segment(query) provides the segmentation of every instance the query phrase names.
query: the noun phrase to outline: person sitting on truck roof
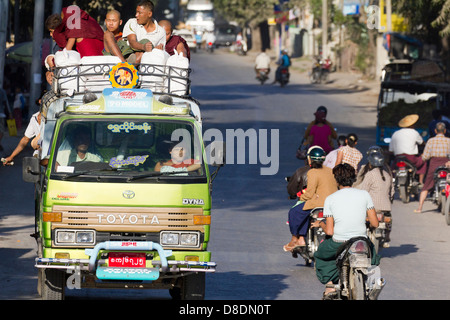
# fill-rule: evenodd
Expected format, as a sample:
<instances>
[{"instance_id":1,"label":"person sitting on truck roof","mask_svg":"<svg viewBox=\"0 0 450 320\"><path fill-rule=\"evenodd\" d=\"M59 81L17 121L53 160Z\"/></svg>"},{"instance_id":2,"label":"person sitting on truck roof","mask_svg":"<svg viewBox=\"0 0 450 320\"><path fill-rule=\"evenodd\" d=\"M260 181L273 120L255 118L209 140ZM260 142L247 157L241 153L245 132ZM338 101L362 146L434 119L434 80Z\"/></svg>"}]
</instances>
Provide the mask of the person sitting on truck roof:
<instances>
[{"instance_id":1,"label":"person sitting on truck roof","mask_svg":"<svg viewBox=\"0 0 450 320\"><path fill-rule=\"evenodd\" d=\"M90 161L91 162L102 162L103 160L101 156L96 154L89 151L91 143L91 136L90 129L85 126L76 127L72 134L72 148L70 149L61 150L61 146L57 154L56 159L56 165L55 170L59 166L66 166L71 165L76 162Z\"/></svg>"},{"instance_id":2,"label":"person sitting on truck roof","mask_svg":"<svg viewBox=\"0 0 450 320\"><path fill-rule=\"evenodd\" d=\"M180 172L184 175L187 175L187 172L192 171L198 170L201 166L199 161L192 159L188 159L189 154L185 151L188 149L185 144L175 142L170 145L169 150L170 156L171 154L171 159L165 162L161 161L155 165L154 171L163 173Z\"/></svg>"},{"instance_id":3,"label":"person sitting on truck roof","mask_svg":"<svg viewBox=\"0 0 450 320\"><path fill-rule=\"evenodd\" d=\"M190 61L190 50L188 45L185 39L177 35L173 35L173 30L171 22L167 20L161 20L158 24L165 29L166 33L166 41L165 50L170 56L174 55L176 49L179 54L183 52L183 56L188 58Z\"/></svg>"},{"instance_id":4,"label":"person sitting on truck roof","mask_svg":"<svg viewBox=\"0 0 450 320\"><path fill-rule=\"evenodd\" d=\"M105 51L111 54L119 57L122 62L126 61L132 64L139 64L144 52L149 52L156 48L164 50L165 45L166 33L163 27L159 26L157 22L153 17L153 12L154 6L152 2L147 0L144 0L139 2L136 8L136 13L135 17L128 20L123 29L123 40L116 41L110 32L105 32Z\"/></svg>"},{"instance_id":5,"label":"person sitting on truck roof","mask_svg":"<svg viewBox=\"0 0 450 320\"><path fill-rule=\"evenodd\" d=\"M103 45L103 30L95 19L77 6L73 5L68 7L63 8L61 14L54 14L48 17L45 22L46 28L50 31L50 35L56 43L61 49L74 50L78 51L80 53L80 57L102 55Z\"/></svg>"}]
</instances>

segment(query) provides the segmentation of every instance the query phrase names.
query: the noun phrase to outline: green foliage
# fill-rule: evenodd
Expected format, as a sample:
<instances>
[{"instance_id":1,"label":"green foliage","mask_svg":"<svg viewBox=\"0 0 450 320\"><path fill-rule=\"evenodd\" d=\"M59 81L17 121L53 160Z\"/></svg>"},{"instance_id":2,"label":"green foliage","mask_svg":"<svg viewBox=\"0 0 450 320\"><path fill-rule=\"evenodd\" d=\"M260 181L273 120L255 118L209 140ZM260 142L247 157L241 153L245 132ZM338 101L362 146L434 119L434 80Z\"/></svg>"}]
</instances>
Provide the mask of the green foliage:
<instances>
[{"instance_id":1,"label":"green foliage","mask_svg":"<svg viewBox=\"0 0 450 320\"><path fill-rule=\"evenodd\" d=\"M213 0L213 3L217 12L221 14L224 18L230 21L236 21L239 25L243 26L247 24L255 25L273 16L273 11L274 5L278 3L278 0Z\"/></svg>"}]
</instances>

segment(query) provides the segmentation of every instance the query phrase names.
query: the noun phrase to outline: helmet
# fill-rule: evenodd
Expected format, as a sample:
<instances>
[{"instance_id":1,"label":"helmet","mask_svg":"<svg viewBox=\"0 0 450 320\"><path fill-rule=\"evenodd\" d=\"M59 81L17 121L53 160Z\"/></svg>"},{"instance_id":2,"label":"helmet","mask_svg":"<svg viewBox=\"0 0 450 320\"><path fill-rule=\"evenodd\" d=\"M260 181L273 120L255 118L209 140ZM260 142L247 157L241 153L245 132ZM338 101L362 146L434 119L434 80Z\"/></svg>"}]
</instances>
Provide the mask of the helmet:
<instances>
[{"instance_id":1,"label":"helmet","mask_svg":"<svg viewBox=\"0 0 450 320\"><path fill-rule=\"evenodd\" d=\"M368 162L374 167L380 167L384 165L385 158L383 152L381 148L377 146L373 146L369 148L367 152L368 158Z\"/></svg>"},{"instance_id":2,"label":"helmet","mask_svg":"<svg viewBox=\"0 0 450 320\"><path fill-rule=\"evenodd\" d=\"M311 159L311 161L318 162L324 162L326 155L325 151L320 147L318 146L313 146L309 148L307 152L307 157Z\"/></svg>"}]
</instances>

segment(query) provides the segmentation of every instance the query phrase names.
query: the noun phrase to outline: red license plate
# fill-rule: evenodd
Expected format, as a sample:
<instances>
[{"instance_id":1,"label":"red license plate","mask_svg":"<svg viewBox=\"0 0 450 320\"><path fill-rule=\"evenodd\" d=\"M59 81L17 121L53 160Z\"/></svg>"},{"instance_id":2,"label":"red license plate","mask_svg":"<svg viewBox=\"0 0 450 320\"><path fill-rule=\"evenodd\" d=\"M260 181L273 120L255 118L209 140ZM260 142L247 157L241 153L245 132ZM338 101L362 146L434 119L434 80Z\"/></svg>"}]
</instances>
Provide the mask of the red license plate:
<instances>
[{"instance_id":1,"label":"red license plate","mask_svg":"<svg viewBox=\"0 0 450 320\"><path fill-rule=\"evenodd\" d=\"M114 252L110 252L109 255L109 264L108 262L109 267L126 267L145 268L146 266L146 260L145 253L130 253Z\"/></svg>"}]
</instances>

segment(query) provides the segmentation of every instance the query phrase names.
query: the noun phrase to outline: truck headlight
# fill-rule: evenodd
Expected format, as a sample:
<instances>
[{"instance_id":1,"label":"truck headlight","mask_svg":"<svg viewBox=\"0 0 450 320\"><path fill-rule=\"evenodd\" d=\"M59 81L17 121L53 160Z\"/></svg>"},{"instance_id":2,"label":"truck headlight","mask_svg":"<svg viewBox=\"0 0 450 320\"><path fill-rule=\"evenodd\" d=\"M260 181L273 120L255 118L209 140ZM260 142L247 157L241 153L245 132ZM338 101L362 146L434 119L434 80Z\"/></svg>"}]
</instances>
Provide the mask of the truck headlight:
<instances>
[{"instance_id":1,"label":"truck headlight","mask_svg":"<svg viewBox=\"0 0 450 320\"><path fill-rule=\"evenodd\" d=\"M177 233L167 233L165 232L161 234L161 244L164 245L178 245L179 243L179 234Z\"/></svg>"},{"instance_id":2,"label":"truck headlight","mask_svg":"<svg viewBox=\"0 0 450 320\"><path fill-rule=\"evenodd\" d=\"M75 231L57 231L56 240L57 243L66 244L71 243L69 244L73 244L75 241Z\"/></svg>"},{"instance_id":3,"label":"truck headlight","mask_svg":"<svg viewBox=\"0 0 450 320\"><path fill-rule=\"evenodd\" d=\"M160 233L160 244L164 246L168 246L189 247L199 247L200 237L199 232L173 232L165 231Z\"/></svg>"},{"instance_id":4,"label":"truck headlight","mask_svg":"<svg viewBox=\"0 0 450 320\"><path fill-rule=\"evenodd\" d=\"M79 231L75 234L77 235L76 242L79 243L86 243L93 244L94 242L94 232L92 231Z\"/></svg>"},{"instance_id":5,"label":"truck headlight","mask_svg":"<svg viewBox=\"0 0 450 320\"><path fill-rule=\"evenodd\" d=\"M95 237L95 231L91 230L74 230L60 229L55 231L55 245L94 245L96 240Z\"/></svg>"},{"instance_id":6,"label":"truck headlight","mask_svg":"<svg viewBox=\"0 0 450 320\"><path fill-rule=\"evenodd\" d=\"M185 234L181 234L180 240L180 244L182 245L191 246L197 246L198 240L198 234L192 233L183 233Z\"/></svg>"}]
</instances>

